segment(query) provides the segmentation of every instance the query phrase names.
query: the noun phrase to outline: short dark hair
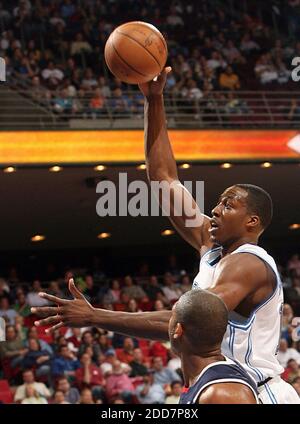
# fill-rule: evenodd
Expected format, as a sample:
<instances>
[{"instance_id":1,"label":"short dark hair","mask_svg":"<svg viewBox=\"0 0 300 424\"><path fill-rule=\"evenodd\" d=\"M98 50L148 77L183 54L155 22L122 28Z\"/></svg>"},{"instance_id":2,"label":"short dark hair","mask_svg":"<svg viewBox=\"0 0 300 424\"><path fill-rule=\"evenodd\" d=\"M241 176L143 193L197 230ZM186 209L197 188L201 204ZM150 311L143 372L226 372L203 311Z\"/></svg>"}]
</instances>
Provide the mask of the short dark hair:
<instances>
[{"instance_id":1,"label":"short dark hair","mask_svg":"<svg viewBox=\"0 0 300 424\"><path fill-rule=\"evenodd\" d=\"M206 290L196 289L188 292L181 296L175 307L176 321L182 325L185 337L189 344L189 348L193 354L199 354L205 348L212 348L220 345L226 330L228 321L228 311L226 306L220 297Z\"/></svg>"},{"instance_id":2,"label":"short dark hair","mask_svg":"<svg viewBox=\"0 0 300 424\"><path fill-rule=\"evenodd\" d=\"M237 184L234 186L241 188L248 193L247 204L249 212L255 213L259 216L263 229L267 228L271 222L273 214L273 204L272 199L269 193L262 188L258 186L250 184Z\"/></svg>"}]
</instances>

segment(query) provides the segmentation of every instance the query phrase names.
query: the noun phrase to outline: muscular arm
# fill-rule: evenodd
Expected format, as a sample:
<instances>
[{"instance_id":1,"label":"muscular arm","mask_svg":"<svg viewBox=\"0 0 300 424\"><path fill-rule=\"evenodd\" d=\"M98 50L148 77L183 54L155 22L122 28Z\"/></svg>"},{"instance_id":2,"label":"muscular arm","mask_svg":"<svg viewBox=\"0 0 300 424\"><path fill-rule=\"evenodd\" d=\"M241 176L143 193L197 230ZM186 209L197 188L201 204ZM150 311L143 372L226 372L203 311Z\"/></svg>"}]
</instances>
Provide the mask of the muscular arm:
<instances>
[{"instance_id":1,"label":"muscular arm","mask_svg":"<svg viewBox=\"0 0 300 424\"><path fill-rule=\"evenodd\" d=\"M265 300L272 293L275 283L275 278L274 274L266 263L254 255L246 253L227 255L221 262L216 273L213 287L209 290L222 298L229 311L237 310L242 316L248 316L255 306Z\"/></svg>"},{"instance_id":2,"label":"muscular arm","mask_svg":"<svg viewBox=\"0 0 300 424\"><path fill-rule=\"evenodd\" d=\"M198 402L200 404L257 404L256 400L250 388L243 384L237 383L219 383L217 384L213 384L203 391L200 396Z\"/></svg>"},{"instance_id":3,"label":"muscular arm","mask_svg":"<svg viewBox=\"0 0 300 424\"><path fill-rule=\"evenodd\" d=\"M171 311L145 312L132 313L112 311L92 307L75 285L73 279L69 279L69 289L74 298L73 300L62 299L42 292L40 296L52 302L56 303L57 306L41 307L32 308L31 312L47 318L35 323L37 325L52 325L51 331L64 326L76 327L93 326L102 328L102 329L119 333L132 337L146 338L150 339L167 341L169 339L168 334L168 325L171 315Z\"/></svg>"},{"instance_id":4,"label":"muscular arm","mask_svg":"<svg viewBox=\"0 0 300 424\"><path fill-rule=\"evenodd\" d=\"M141 90L145 96L145 114L144 118L145 152L148 178L150 182L153 181L160 182L164 181L172 186L170 198L170 214L169 218L176 229L184 239L200 252L203 245L210 247L211 243L209 239L208 229L210 224L208 218L202 215L196 203L189 192L180 182L178 178L177 168L167 131L163 96L162 92L166 81L168 67L160 76L157 82L152 81L146 84L139 85ZM180 216L176 216L175 205L179 200L182 206L182 212ZM162 200L161 191L159 201L163 210L166 210L165 205ZM194 220L193 226L186 226L187 220Z\"/></svg>"}]
</instances>

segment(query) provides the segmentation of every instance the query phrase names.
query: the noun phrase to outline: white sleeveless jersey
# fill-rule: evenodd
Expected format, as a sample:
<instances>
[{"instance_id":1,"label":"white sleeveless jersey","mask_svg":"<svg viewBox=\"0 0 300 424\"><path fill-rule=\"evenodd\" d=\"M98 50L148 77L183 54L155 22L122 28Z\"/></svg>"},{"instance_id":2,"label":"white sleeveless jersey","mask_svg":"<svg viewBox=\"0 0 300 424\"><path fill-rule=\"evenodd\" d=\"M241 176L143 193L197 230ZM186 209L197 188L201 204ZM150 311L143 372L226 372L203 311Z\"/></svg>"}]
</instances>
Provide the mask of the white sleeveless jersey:
<instances>
[{"instance_id":1,"label":"white sleeveless jersey","mask_svg":"<svg viewBox=\"0 0 300 424\"><path fill-rule=\"evenodd\" d=\"M230 254L243 253L252 254L260 258L268 264L275 274L277 282L276 287L270 297L253 310L250 317L246 318L233 311L229 313L229 319L227 328L222 345L222 353L226 356L241 363L253 378L258 382L264 381L267 377L273 377L281 374L283 369L276 358L280 336L283 299L282 283L274 260L265 250L256 245L248 244L243 244ZM200 264L199 272L195 278L193 288L209 289L214 287L214 276L220 260L222 256L222 247L217 247L206 252L201 259Z\"/></svg>"}]
</instances>

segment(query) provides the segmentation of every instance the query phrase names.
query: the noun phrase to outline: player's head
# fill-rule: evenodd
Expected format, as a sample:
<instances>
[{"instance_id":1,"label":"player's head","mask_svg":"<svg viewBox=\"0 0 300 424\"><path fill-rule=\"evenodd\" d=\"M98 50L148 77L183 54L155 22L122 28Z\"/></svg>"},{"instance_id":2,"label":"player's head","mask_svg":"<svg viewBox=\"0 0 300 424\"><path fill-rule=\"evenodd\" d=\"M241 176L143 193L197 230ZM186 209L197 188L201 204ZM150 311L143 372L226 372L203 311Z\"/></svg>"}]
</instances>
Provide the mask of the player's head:
<instances>
[{"instance_id":1,"label":"player's head","mask_svg":"<svg viewBox=\"0 0 300 424\"><path fill-rule=\"evenodd\" d=\"M206 355L219 349L227 326L228 316L228 311L223 301L216 295L208 291L200 289L195 289L184 294L172 308L172 314L169 323L169 336L173 352L177 354L182 354L182 353L199 356L202 354Z\"/></svg>"},{"instance_id":2,"label":"player's head","mask_svg":"<svg viewBox=\"0 0 300 424\"><path fill-rule=\"evenodd\" d=\"M273 215L273 206L271 197L265 190L257 186L249 184L237 184L226 189L220 197L217 205L212 211L212 217L210 233L212 241L223 245L228 245L241 238L250 236L257 239L260 235L270 223Z\"/></svg>"}]
</instances>

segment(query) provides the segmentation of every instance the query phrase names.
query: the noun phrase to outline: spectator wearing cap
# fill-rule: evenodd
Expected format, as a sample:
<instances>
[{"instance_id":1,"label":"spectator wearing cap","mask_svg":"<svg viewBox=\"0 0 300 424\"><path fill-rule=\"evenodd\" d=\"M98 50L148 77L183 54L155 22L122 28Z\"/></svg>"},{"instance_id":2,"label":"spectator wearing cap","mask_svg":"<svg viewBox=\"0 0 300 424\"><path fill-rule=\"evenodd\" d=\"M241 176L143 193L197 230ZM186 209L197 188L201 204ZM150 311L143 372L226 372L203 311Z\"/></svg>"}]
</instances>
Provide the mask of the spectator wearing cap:
<instances>
[{"instance_id":1,"label":"spectator wearing cap","mask_svg":"<svg viewBox=\"0 0 300 424\"><path fill-rule=\"evenodd\" d=\"M101 359L100 367L102 374L102 375L106 377L112 373L113 364L117 358L115 350L111 348L106 351L104 355L103 359ZM129 373L131 369L129 365L123 362L121 362L121 366L126 373Z\"/></svg>"}]
</instances>

